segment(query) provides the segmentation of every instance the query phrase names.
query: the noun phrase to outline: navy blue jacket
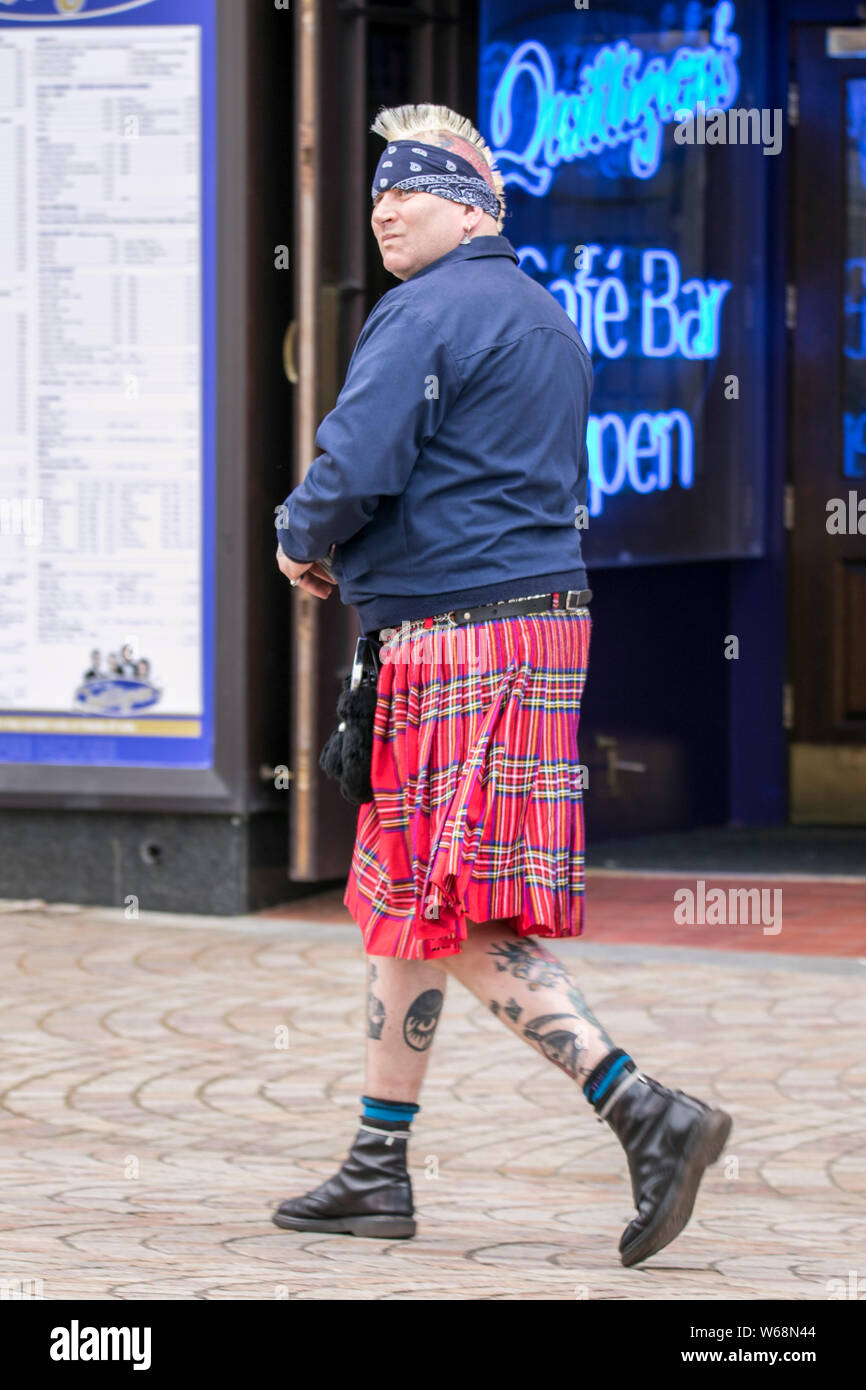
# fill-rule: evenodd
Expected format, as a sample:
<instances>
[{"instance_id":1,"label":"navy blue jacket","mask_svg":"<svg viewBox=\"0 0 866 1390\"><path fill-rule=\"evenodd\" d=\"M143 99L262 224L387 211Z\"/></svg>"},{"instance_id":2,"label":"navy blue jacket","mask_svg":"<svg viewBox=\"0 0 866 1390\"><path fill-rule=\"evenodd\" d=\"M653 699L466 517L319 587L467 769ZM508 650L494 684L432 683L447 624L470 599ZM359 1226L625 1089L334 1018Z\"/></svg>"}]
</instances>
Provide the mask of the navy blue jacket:
<instances>
[{"instance_id":1,"label":"navy blue jacket","mask_svg":"<svg viewBox=\"0 0 866 1390\"><path fill-rule=\"evenodd\" d=\"M316 445L323 450L278 512L277 534L284 553L300 561L319 559L336 543L333 562L342 600L357 607L363 633L457 607L587 584L575 511L587 501L586 429L592 384L591 359L574 325L555 298L520 269L515 251L505 236L481 236L457 247L384 294L369 315L357 340L338 401L317 430Z\"/></svg>"}]
</instances>

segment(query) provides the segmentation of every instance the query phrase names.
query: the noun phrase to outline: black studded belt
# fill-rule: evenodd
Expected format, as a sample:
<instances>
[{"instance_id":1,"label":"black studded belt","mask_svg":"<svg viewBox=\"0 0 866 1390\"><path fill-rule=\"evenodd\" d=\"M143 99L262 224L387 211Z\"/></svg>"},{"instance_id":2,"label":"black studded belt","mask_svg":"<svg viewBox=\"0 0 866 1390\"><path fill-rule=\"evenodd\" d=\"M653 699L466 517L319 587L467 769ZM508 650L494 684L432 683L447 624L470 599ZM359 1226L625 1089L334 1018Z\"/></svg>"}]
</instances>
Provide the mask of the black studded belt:
<instances>
[{"instance_id":1,"label":"black studded belt","mask_svg":"<svg viewBox=\"0 0 866 1390\"><path fill-rule=\"evenodd\" d=\"M550 612L572 612L588 606L592 596L590 588L535 595L490 603L467 609L456 609L424 619L407 620L409 631L431 626L435 622L441 621L453 626L492 621L505 617ZM381 629L380 637L383 642L400 629Z\"/></svg>"}]
</instances>

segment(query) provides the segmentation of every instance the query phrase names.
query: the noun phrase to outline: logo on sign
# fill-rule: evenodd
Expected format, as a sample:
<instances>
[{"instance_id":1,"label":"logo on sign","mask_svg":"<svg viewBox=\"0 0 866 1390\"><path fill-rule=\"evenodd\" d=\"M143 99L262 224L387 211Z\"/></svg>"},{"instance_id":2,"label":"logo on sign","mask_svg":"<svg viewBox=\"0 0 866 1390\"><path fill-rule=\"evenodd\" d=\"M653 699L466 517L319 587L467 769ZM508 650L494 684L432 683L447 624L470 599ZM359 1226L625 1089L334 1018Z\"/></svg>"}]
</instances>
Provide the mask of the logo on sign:
<instances>
[{"instance_id":1,"label":"logo on sign","mask_svg":"<svg viewBox=\"0 0 866 1390\"><path fill-rule=\"evenodd\" d=\"M74 703L78 709L107 716L126 716L138 711L151 707L157 703L161 692L149 682L117 679L86 682L75 692Z\"/></svg>"},{"instance_id":2,"label":"logo on sign","mask_svg":"<svg viewBox=\"0 0 866 1390\"><path fill-rule=\"evenodd\" d=\"M0 0L0 18L24 22L37 22L111 15L134 9L153 2L153 0Z\"/></svg>"},{"instance_id":3,"label":"logo on sign","mask_svg":"<svg viewBox=\"0 0 866 1390\"><path fill-rule=\"evenodd\" d=\"M150 660L135 656L133 643L126 643L116 651L109 653L104 658L99 650L92 650L88 668L84 671L81 683L74 693L73 702L78 709L108 716L125 716L150 707L159 702L163 691L152 681Z\"/></svg>"}]
</instances>

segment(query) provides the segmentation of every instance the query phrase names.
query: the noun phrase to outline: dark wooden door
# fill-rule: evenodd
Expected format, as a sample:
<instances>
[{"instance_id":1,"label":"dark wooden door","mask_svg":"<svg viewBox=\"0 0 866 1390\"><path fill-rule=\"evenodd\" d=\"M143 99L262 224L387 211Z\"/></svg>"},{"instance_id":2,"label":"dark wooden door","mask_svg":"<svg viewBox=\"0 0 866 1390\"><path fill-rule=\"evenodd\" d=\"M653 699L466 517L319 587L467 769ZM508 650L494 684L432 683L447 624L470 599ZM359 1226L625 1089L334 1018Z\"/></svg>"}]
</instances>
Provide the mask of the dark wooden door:
<instances>
[{"instance_id":1,"label":"dark wooden door","mask_svg":"<svg viewBox=\"0 0 866 1390\"><path fill-rule=\"evenodd\" d=\"M370 225L370 184L382 141L368 132L379 106L426 102L445 103L474 118L477 0L420 0L416 3L356 0L299 0L295 7L294 108L295 152L294 269L295 315L287 340L287 369L293 388L295 483L299 483L316 454L314 439L319 422L335 404L356 339L377 298L397 282L384 271ZM343 675L348 671L359 630L355 609L343 607L336 592L323 601L298 591L294 596L292 702L292 811L290 837L290 876L297 881L320 881L347 873L358 813L318 769L318 754L334 725L334 711Z\"/></svg>"},{"instance_id":2,"label":"dark wooden door","mask_svg":"<svg viewBox=\"0 0 866 1390\"><path fill-rule=\"evenodd\" d=\"M866 823L866 32L802 26L795 33L795 78L799 91L799 119L795 135L793 238L794 285L788 290L791 340L789 619L790 727L790 811L793 822L822 824Z\"/></svg>"}]
</instances>

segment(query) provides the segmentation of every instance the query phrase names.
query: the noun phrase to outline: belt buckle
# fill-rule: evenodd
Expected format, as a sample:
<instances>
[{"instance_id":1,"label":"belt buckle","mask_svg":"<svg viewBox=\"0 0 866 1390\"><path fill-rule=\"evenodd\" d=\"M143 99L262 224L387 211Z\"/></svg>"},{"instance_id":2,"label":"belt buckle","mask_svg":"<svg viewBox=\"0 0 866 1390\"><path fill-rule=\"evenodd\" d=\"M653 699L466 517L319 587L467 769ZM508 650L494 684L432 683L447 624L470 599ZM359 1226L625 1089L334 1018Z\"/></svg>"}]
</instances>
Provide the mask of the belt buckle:
<instances>
[{"instance_id":1,"label":"belt buckle","mask_svg":"<svg viewBox=\"0 0 866 1390\"><path fill-rule=\"evenodd\" d=\"M580 606L577 601L582 591L572 590L568 590L566 594L565 610L570 611L576 611ZM571 601L574 597L574 602Z\"/></svg>"},{"instance_id":2,"label":"belt buckle","mask_svg":"<svg viewBox=\"0 0 866 1390\"><path fill-rule=\"evenodd\" d=\"M354 692L362 684L365 673L377 678L381 663L378 652L370 639L361 635L357 640L352 664L349 689Z\"/></svg>"},{"instance_id":3,"label":"belt buckle","mask_svg":"<svg viewBox=\"0 0 866 1390\"><path fill-rule=\"evenodd\" d=\"M450 610L437 615L438 620L445 620L447 625L446 630L454 628L458 625L455 616L456 610Z\"/></svg>"}]
</instances>

